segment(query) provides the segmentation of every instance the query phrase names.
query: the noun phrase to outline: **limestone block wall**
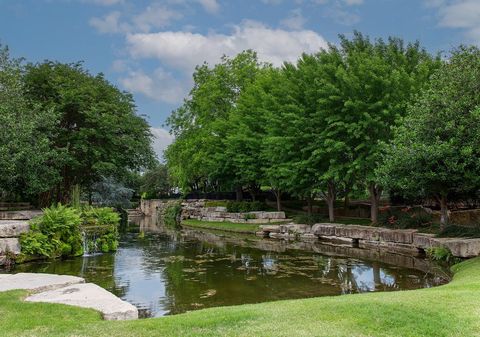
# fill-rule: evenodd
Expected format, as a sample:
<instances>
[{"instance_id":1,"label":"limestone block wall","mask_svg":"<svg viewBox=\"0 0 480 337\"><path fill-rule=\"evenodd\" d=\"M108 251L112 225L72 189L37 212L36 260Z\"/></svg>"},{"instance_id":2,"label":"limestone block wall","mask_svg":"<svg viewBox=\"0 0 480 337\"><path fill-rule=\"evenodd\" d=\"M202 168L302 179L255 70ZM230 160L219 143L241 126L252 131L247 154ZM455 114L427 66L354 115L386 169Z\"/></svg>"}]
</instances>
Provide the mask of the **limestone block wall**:
<instances>
[{"instance_id":1,"label":"limestone block wall","mask_svg":"<svg viewBox=\"0 0 480 337\"><path fill-rule=\"evenodd\" d=\"M7 263L8 255L11 254L18 255L20 252L20 247L19 240L20 234L29 231L29 225L28 221L24 220L5 220L0 222L0 266L1 266Z\"/></svg>"},{"instance_id":2,"label":"limestone block wall","mask_svg":"<svg viewBox=\"0 0 480 337\"><path fill-rule=\"evenodd\" d=\"M205 207L206 200L202 199L195 199L193 200L186 200L182 202L182 219L194 219L206 221L217 222L248 223L267 224L265 223L290 221L286 217L284 212L274 212L260 211L237 213L227 212L226 207Z\"/></svg>"}]
</instances>

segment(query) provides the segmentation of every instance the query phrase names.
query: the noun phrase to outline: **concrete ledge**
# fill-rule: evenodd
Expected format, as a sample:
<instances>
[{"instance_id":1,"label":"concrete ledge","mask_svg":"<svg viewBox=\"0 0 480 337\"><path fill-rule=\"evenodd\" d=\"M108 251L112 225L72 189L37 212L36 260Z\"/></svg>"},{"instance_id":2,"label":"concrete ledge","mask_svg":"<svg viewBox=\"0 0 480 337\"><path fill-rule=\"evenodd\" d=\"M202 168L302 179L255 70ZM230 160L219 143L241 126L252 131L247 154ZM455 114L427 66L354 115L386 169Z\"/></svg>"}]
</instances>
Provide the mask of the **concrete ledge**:
<instances>
[{"instance_id":1,"label":"concrete ledge","mask_svg":"<svg viewBox=\"0 0 480 337\"><path fill-rule=\"evenodd\" d=\"M53 290L64 287L85 282L83 278L73 276L35 273L19 273L17 274L7 274L0 279L0 291L6 291L18 289L25 290L35 293L45 291Z\"/></svg>"},{"instance_id":2,"label":"concrete ledge","mask_svg":"<svg viewBox=\"0 0 480 337\"><path fill-rule=\"evenodd\" d=\"M91 283L73 285L58 289L39 293L26 298L26 301L35 302L56 303L94 309L100 312L105 320L130 320L138 318L138 309L131 304L120 299L111 293L100 287Z\"/></svg>"}]
</instances>

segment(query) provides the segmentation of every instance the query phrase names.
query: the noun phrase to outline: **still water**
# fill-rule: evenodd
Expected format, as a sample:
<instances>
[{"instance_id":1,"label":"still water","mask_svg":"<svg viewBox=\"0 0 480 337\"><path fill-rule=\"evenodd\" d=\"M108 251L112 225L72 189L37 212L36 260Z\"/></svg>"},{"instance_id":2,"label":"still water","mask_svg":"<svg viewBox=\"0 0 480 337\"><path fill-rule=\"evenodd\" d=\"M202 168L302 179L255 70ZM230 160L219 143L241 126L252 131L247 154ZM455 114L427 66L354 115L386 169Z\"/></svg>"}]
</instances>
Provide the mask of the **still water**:
<instances>
[{"instance_id":1,"label":"still water","mask_svg":"<svg viewBox=\"0 0 480 337\"><path fill-rule=\"evenodd\" d=\"M298 298L378 291L388 291L414 289L434 286L446 282L446 276L439 267L423 259L356 248L315 243L294 243L249 237L235 236L189 230L175 231L156 224L154 220L140 218L133 221L122 237L119 249L115 254L108 254L58 261L30 263L16 266L13 272L36 272L77 275L101 286L138 307L141 317L161 316L210 307Z\"/></svg>"}]
</instances>

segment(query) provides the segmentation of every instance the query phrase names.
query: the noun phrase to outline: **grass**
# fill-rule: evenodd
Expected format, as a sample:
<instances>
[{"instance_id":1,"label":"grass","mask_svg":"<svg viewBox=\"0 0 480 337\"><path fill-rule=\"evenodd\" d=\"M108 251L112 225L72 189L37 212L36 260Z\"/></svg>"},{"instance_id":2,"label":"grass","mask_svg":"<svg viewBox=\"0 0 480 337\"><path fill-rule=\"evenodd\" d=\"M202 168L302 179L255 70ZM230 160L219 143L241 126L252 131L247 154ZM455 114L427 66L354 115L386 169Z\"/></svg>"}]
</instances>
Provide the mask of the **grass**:
<instances>
[{"instance_id":1,"label":"grass","mask_svg":"<svg viewBox=\"0 0 480 337\"><path fill-rule=\"evenodd\" d=\"M381 336L436 336L480 336L480 257L454 266L455 274L452 283L439 287L419 290L326 297L207 309L173 316L133 321L115 322L102 321L98 313L91 310L54 304L28 303L20 301L27 292L15 291L0 293L0 336L203 336Z\"/></svg>"},{"instance_id":2,"label":"grass","mask_svg":"<svg viewBox=\"0 0 480 337\"><path fill-rule=\"evenodd\" d=\"M188 220L183 220L181 224L190 227L206 229L210 229L226 231L242 233L254 233L260 230L259 224L240 223L222 222L211 222L199 220L191 219L186 219Z\"/></svg>"}]
</instances>

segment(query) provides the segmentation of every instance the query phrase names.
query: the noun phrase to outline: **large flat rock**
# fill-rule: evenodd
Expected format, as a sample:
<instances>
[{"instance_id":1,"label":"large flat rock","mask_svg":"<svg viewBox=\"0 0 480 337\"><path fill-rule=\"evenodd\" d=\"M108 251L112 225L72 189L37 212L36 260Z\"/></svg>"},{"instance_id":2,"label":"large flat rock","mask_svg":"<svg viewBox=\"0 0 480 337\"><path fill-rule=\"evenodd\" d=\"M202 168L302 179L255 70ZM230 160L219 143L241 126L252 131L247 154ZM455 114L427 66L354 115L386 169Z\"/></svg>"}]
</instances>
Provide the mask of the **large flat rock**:
<instances>
[{"instance_id":1,"label":"large flat rock","mask_svg":"<svg viewBox=\"0 0 480 337\"><path fill-rule=\"evenodd\" d=\"M16 237L20 236L21 233L28 232L30 226L29 225L28 221L14 220L1 220L0 223L0 238L7 238Z\"/></svg>"},{"instance_id":2,"label":"large flat rock","mask_svg":"<svg viewBox=\"0 0 480 337\"><path fill-rule=\"evenodd\" d=\"M21 251L19 240L18 238L0 238L0 254L5 254L11 252L9 253L19 254Z\"/></svg>"},{"instance_id":3,"label":"large flat rock","mask_svg":"<svg viewBox=\"0 0 480 337\"><path fill-rule=\"evenodd\" d=\"M59 289L39 293L26 298L26 301L35 302L57 303L81 307L94 309L100 312L105 320L129 320L138 318L138 311L136 307L120 299L111 293L100 287L92 283L83 283L69 286Z\"/></svg>"},{"instance_id":4,"label":"large flat rock","mask_svg":"<svg viewBox=\"0 0 480 337\"><path fill-rule=\"evenodd\" d=\"M68 286L85 282L84 278L66 275L60 275L36 273L20 273L16 274L4 274L0 275L0 291L5 291L18 289L27 290L36 293L44 291L52 290Z\"/></svg>"}]
</instances>

